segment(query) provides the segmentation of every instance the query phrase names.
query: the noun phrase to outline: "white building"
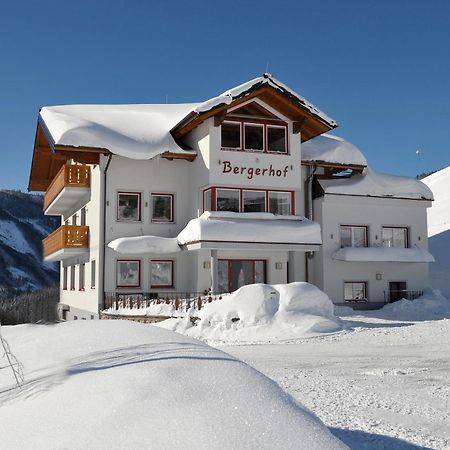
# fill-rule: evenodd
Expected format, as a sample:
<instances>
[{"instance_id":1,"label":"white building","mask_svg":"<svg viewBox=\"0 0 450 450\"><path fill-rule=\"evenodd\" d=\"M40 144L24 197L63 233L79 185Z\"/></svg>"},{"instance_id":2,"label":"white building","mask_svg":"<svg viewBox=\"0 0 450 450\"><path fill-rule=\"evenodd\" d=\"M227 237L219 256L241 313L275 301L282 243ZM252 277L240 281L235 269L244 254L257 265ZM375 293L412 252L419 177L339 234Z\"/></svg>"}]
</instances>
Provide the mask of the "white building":
<instances>
[{"instance_id":1,"label":"white building","mask_svg":"<svg viewBox=\"0 0 450 450\"><path fill-rule=\"evenodd\" d=\"M336 122L267 73L203 103L175 105L70 105L42 108L39 115L29 187L32 191L45 191L44 214L61 215L62 226L43 241L46 260L61 261L61 302L66 318L93 318L114 299L186 296L210 290L215 293L232 291L244 284L264 282L272 284L309 280L325 291L335 303L370 306L401 296L413 295L427 286L428 263L433 259L427 250L426 208L430 206L433 193L417 180L378 174L370 170L364 157L355 146L339 138L325 134L337 126Z\"/></svg>"}]
</instances>

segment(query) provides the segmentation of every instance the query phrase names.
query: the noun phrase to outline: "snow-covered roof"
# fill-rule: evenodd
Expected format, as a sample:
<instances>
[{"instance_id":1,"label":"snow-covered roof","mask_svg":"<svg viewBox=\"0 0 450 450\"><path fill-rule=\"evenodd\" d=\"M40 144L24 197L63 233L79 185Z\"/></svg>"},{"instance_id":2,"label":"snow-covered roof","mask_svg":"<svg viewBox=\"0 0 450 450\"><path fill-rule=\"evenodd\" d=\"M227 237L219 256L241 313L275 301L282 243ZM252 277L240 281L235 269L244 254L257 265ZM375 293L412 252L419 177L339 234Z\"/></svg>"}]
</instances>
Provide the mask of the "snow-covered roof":
<instances>
[{"instance_id":1,"label":"snow-covered roof","mask_svg":"<svg viewBox=\"0 0 450 450\"><path fill-rule=\"evenodd\" d=\"M244 213L222 212L205 212L198 218L191 220L178 236L178 242L182 245L203 242L261 243L274 244L322 244L320 224L299 216L279 216L269 213Z\"/></svg>"},{"instance_id":2,"label":"snow-covered roof","mask_svg":"<svg viewBox=\"0 0 450 450\"><path fill-rule=\"evenodd\" d=\"M166 254L175 253L181 251L181 248L178 244L177 238L168 238L157 236L139 236L137 237L125 237L116 239L107 244L108 246L117 252L123 254Z\"/></svg>"},{"instance_id":3,"label":"snow-covered roof","mask_svg":"<svg viewBox=\"0 0 450 450\"><path fill-rule=\"evenodd\" d=\"M362 174L356 174L349 178L323 179L318 180L325 194L334 194L359 196L380 197L426 200L433 200L433 195L430 189L423 183L417 179L401 176L388 175L366 168Z\"/></svg>"},{"instance_id":4,"label":"snow-covered roof","mask_svg":"<svg viewBox=\"0 0 450 450\"><path fill-rule=\"evenodd\" d=\"M40 112L40 118L49 134L55 145L106 149L115 154L134 159L149 159L162 153L178 153L182 152L193 153L181 149L177 144L170 133L171 128L196 107L196 103L189 104L173 104L109 105L70 105L43 107Z\"/></svg>"},{"instance_id":5,"label":"snow-covered roof","mask_svg":"<svg viewBox=\"0 0 450 450\"><path fill-rule=\"evenodd\" d=\"M315 115L333 127L333 128L337 126L336 122L300 95L271 75L266 73L262 76L248 81L224 92L218 96L199 104L195 107L194 112L199 113L205 112L210 110L217 106L224 104L229 104L237 98L248 92L256 89L266 84L292 97L313 114Z\"/></svg>"},{"instance_id":6,"label":"snow-covered roof","mask_svg":"<svg viewBox=\"0 0 450 450\"><path fill-rule=\"evenodd\" d=\"M323 134L312 139L302 144L302 161L310 161L332 163L342 165L352 165L367 166L367 160L358 148L353 144L345 140L340 137L328 134Z\"/></svg>"},{"instance_id":7,"label":"snow-covered roof","mask_svg":"<svg viewBox=\"0 0 450 450\"><path fill-rule=\"evenodd\" d=\"M427 250L415 247L413 248L376 247L345 247L340 249L332 255L332 258L336 260L359 262L399 262L422 263L434 262L434 258Z\"/></svg>"}]
</instances>

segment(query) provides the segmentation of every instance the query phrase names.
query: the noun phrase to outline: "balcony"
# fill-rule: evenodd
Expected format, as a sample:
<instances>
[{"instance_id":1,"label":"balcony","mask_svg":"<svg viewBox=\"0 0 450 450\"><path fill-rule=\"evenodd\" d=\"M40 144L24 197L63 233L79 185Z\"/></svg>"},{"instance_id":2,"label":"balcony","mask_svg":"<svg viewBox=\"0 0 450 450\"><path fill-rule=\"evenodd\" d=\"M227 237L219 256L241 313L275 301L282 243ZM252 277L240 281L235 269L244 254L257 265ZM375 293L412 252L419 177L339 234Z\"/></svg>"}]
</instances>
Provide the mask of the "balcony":
<instances>
[{"instance_id":1,"label":"balcony","mask_svg":"<svg viewBox=\"0 0 450 450\"><path fill-rule=\"evenodd\" d=\"M88 202L90 198L90 167L86 165L76 164L64 164L61 168L49 186L44 196L44 203L43 207L45 215L52 215L67 216L75 211Z\"/></svg>"},{"instance_id":2,"label":"balcony","mask_svg":"<svg viewBox=\"0 0 450 450\"><path fill-rule=\"evenodd\" d=\"M42 241L43 245L43 252L44 260L49 261L59 261L73 257L77 257L87 255L89 251L89 226L62 225Z\"/></svg>"}]
</instances>

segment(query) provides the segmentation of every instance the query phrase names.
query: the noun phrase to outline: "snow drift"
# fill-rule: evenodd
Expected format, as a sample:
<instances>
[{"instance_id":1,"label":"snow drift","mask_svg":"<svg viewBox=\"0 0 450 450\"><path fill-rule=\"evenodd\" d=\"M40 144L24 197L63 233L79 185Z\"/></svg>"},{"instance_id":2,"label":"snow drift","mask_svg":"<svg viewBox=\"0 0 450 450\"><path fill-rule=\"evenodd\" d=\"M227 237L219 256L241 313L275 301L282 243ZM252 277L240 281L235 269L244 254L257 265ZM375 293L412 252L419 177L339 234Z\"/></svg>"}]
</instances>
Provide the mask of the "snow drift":
<instances>
[{"instance_id":1,"label":"snow drift","mask_svg":"<svg viewBox=\"0 0 450 450\"><path fill-rule=\"evenodd\" d=\"M1 449L33 448L108 449L276 449L346 449L313 414L300 405L274 382L244 363L227 354L192 339L151 326L127 321L80 321L47 326L29 325L3 328L5 336L19 360L24 364L26 381L20 390L10 389L12 374L4 370L0 370L0 419L2 423Z\"/></svg>"},{"instance_id":2,"label":"snow drift","mask_svg":"<svg viewBox=\"0 0 450 450\"><path fill-rule=\"evenodd\" d=\"M341 327L340 322L334 315L334 307L327 295L311 284L303 282L297 282L283 285L276 285L256 284L244 286L220 300L207 304L200 312L196 312L198 319L194 326L189 317L178 319L170 319L157 325L162 327L216 344L260 343L293 340L301 337L339 331Z\"/></svg>"}]
</instances>

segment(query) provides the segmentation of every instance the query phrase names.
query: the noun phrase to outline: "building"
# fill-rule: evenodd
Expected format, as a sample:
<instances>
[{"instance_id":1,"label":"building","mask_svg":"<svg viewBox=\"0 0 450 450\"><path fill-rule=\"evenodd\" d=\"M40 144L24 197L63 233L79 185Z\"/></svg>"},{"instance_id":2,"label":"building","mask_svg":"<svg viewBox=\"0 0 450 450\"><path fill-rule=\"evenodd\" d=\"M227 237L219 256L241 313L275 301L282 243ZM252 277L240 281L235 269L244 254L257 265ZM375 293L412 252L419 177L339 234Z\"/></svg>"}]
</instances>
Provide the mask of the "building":
<instances>
[{"instance_id":1,"label":"building","mask_svg":"<svg viewBox=\"0 0 450 450\"><path fill-rule=\"evenodd\" d=\"M273 284L308 280L323 289L335 303L375 305L398 296L412 295L427 286L428 262L433 260L427 249L426 210L432 199L431 191L417 180L379 174L370 170L364 157L354 145L327 133L337 126L335 121L268 73L202 103L174 105L75 105L44 107L39 113L29 187L33 191L45 191L44 214L61 216L61 227L43 241L45 260L61 261L61 304L66 318L94 318L114 298L192 295L210 290L214 293L233 291L244 284L265 282Z\"/></svg>"}]
</instances>

